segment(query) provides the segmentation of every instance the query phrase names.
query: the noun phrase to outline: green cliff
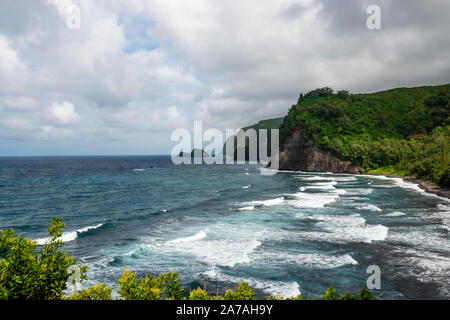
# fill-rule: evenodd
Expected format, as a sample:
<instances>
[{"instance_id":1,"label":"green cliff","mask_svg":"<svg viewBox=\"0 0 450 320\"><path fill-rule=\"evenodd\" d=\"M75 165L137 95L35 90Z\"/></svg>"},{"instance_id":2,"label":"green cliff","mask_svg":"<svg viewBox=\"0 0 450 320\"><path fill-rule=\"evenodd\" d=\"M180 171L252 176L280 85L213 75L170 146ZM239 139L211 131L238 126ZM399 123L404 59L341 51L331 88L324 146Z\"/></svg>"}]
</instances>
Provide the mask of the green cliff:
<instances>
[{"instance_id":1,"label":"green cliff","mask_svg":"<svg viewBox=\"0 0 450 320\"><path fill-rule=\"evenodd\" d=\"M292 106L280 125L280 168L286 170L301 170L310 171L319 168L323 171L333 171L338 160L340 172L354 172L360 170L367 172L390 173L413 176L436 183L444 187L450 187L450 159L449 155L450 135L450 84L446 85L409 88L401 88L369 94L351 94L346 91L333 92L331 88L321 88L300 96L297 104ZM300 159L307 159L310 163L298 163ZM322 165L313 162L320 158ZM312 151L319 156L308 156ZM328 164L332 165L330 170L326 168Z\"/></svg>"}]
</instances>

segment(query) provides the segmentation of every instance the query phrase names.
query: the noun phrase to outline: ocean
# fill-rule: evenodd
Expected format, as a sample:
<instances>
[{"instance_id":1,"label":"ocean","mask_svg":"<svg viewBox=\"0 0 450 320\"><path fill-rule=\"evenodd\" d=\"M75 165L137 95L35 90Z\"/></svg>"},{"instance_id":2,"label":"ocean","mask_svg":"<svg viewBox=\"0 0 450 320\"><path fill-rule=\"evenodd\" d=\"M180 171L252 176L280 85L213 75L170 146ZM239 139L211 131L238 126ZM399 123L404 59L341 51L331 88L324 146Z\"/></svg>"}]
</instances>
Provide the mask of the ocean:
<instances>
[{"instance_id":1,"label":"ocean","mask_svg":"<svg viewBox=\"0 0 450 320\"><path fill-rule=\"evenodd\" d=\"M340 292L358 292L366 283L368 266L375 265L381 269L381 290L371 290L379 299L450 299L450 201L422 191L417 185L397 179L361 175L285 172L270 176L261 175L259 165L173 165L169 156L107 156L101 157L46 157L0 158L0 229L12 228L41 244L47 240L47 225L53 217L63 217L67 226L63 235L64 249L89 268L87 286L100 281L115 286L124 267L140 274L178 272L186 289L206 286L210 292L219 294L245 280L256 289L258 299L271 295L288 297L300 294L307 298L318 298L331 284Z\"/></svg>"}]
</instances>

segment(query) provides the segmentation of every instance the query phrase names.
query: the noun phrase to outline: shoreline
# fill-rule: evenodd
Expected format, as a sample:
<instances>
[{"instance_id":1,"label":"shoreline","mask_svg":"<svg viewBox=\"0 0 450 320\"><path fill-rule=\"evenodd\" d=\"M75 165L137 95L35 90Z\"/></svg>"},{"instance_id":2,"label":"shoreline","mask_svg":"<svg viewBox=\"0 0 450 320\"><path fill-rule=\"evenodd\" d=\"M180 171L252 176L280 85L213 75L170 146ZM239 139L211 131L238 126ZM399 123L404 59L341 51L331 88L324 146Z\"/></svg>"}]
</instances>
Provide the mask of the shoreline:
<instances>
[{"instance_id":1,"label":"shoreline","mask_svg":"<svg viewBox=\"0 0 450 320\"><path fill-rule=\"evenodd\" d=\"M427 192L447 199L448 200L450 200L450 189L446 189L442 188L431 182L429 182L419 179L415 177L407 176L401 176L393 174L371 173L365 173L362 175L375 176L384 176L390 178L399 178L405 181L417 184L421 189Z\"/></svg>"},{"instance_id":2,"label":"shoreline","mask_svg":"<svg viewBox=\"0 0 450 320\"><path fill-rule=\"evenodd\" d=\"M422 180L418 178L410 176L400 176L395 174L371 173L362 173L357 175L374 176L383 176L389 178L394 178L401 179L405 181L413 183L418 185L420 189L424 190L424 191L429 193L440 197L445 198L450 202L450 189L441 188L434 183ZM282 170L278 170L278 172L285 172L312 173L310 172L296 171ZM335 174L341 174L339 173L329 172Z\"/></svg>"}]
</instances>

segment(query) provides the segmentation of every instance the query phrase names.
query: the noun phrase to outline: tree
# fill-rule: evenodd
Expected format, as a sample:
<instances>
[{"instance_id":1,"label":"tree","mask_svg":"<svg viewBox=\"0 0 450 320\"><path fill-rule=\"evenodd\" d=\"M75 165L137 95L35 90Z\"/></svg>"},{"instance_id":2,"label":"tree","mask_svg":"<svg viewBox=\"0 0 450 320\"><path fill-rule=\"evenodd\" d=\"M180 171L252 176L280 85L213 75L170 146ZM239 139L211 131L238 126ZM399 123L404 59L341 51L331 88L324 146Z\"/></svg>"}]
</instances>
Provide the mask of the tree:
<instances>
[{"instance_id":1,"label":"tree","mask_svg":"<svg viewBox=\"0 0 450 320\"><path fill-rule=\"evenodd\" d=\"M119 285L118 293L126 300L158 300L162 297L162 292L159 281L153 276L148 274L142 279L138 278L135 273L129 270L125 269L124 270L121 277L118 281Z\"/></svg>"},{"instance_id":2,"label":"tree","mask_svg":"<svg viewBox=\"0 0 450 320\"><path fill-rule=\"evenodd\" d=\"M343 90L341 90L337 92L337 96L341 99L346 100L349 95L349 91Z\"/></svg>"},{"instance_id":3,"label":"tree","mask_svg":"<svg viewBox=\"0 0 450 320\"><path fill-rule=\"evenodd\" d=\"M60 249L64 245L60 239L65 225L62 221L62 218L53 218L51 222L48 226L49 240L38 252L36 249L38 243L24 237L15 235L15 231L11 229L0 231L0 299L39 300L52 300L61 298L66 287L68 279L74 271L70 271L69 267L76 265L74 258L67 255L68 254ZM81 280L86 278L87 267L83 266L79 268Z\"/></svg>"},{"instance_id":4,"label":"tree","mask_svg":"<svg viewBox=\"0 0 450 320\"><path fill-rule=\"evenodd\" d=\"M84 289L78 292L76 292L67 299L69 300L113 300L112 296L113 288L108 287L105 283L99 283L89 288Z\"/></svg>"},{"instance_id":5,"label":"tree","mask_svg":"<svg viewBox=\"0 0 450 320\"><path fill-rule=\"evenodd\" d=\"M326 291L322 297L323 300L337 300L339 299L339 295L337 293L336 289L332 286L330 286Z\"/></svg>"},{"instance_id":6,"label":"tree","mask_svg":"<svg viewBox=\"0 0 450 320\"><path fill-rule=\"evenodd\" d=\"M103 283L99 283L89 288L83 289L66 298L63 295L72 272L69 267L76 265L75 260L60 249L63 244L60 238L65 225L60 218L53 218L48 227L50 237L48 243L43 246L40 251L36 251L37 243L21 236L16 236L14 229L0 230L0 300L9 300L13 299L32 300L66 299L71 300L113 300L113 288ZM124 300L158 300L162 299L179 300L185 300L185 290L181 287L178 273L167 273L156 276L149 274L142 278L137 277L136 273L125 269L118 281L119 285L118 293ZM243 282L234 290L228 289L224 296L211 296L204 290L198 288L190 292L189 299L194 300L256 300L255 293L247 282ZM339 296L332 285L321 298L325 300L356 300L356 294L349 293ZM363 287L359 294L359 299L368 300L375 298L366 287ZM87 267L82 265L79 269L81 280L85 280ZM291 300L304 300L301 295L291 298ZM269 296L268 300L282 300L282 298Z\"/></svg>"},{"instance_id":7,"label":"tree","mask_svg":"<svg viewBox=\"0 0 450 320\"><path fill-rule=\"evenodd\" d=\"M124 269L121 278L118 280L119 284L119 289L118 293L126 300L159 300L164 298L171 300L180 300L185 298L185 290L181 288L178 273L172 273L160 274L158 277L148 274L143 278L138 278L136 274L130 270Z\"/></svg>"},{"instance_id":8,"label":"tree","mask_svg":"<svg viewBox=\"0 0 450 320\"><path fill-rule=\"evenodd\" d=\"M171 272L173 273L168 273L159 275L158 280L160 286L164 292L167 299L175 300L179 300L184 298L185 294L185 290L181 287L179 276L177 273Z\"/></svg>"},{"instance_id":9,"label":"tree","mask_svg":"<svg viewBox=\"0 0 450 320\"><path fill-rule=\"evenodd\" d=\"M367 286L364 286L361 290L359 295L361 300L370 300L374 299L374 297L368 289Z\"/></svg>"},{"instance_id":10,"label":"tree","mask_svg":"<svg viewBox=\"0 0 450 320\"><path fill-rule=\"evenodd\" d=\"M225 296L225 300L256 300L254 290L248 285L250 284L246 282L242 282L236 289L236 291L234 291L230 289L226 291Z\"/></svg>"},{"instance_id":11,"label":"tree","mask_svg":"<svg viewBox=\"0 0 450 320\"><path fill-rule=\"evenodd\" d=\"M333 94L333 89L328 87L323 87L325 88L319 88L311 91L307 93L304 97L307 98L318 98L325 97L329 96Z\"/></svg>"},{"instance_id":12,"label":"tree","mask_svg":"<svg viewBox=\"0 0 450 320\"><path fill-rule=\"evenodd\" d=\"M196 289L192 290L189 296L189 300L211 300L211 298L207 292L199 287Z\"/></svg>"}]
</instances>

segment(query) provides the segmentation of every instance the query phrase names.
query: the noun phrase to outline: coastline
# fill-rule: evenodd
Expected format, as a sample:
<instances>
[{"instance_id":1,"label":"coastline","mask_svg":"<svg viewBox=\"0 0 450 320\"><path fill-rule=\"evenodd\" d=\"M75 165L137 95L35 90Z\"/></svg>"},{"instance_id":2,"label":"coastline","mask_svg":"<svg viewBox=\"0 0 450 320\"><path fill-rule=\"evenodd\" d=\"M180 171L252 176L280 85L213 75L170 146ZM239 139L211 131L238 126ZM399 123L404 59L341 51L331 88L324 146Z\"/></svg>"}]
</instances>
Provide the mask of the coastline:
<instances>
[{"instance_id":1,"label":"coastline","mask_svg":"<svg viewBox=\"0 0 450 320\"><path fill-rule=\"evenodd\" d=\"M401 179L407 182L413 183L418 185L420 189L424 190L424 191L446 199L450 202L450 189L441 188L434 183L427 181L422 180L418 178L410 176L402 176L390 173L362 173L357 175L388 177L386 178L394 178ZM286 170L278 170L278 172L302 172L304 171ZM335 174L339 174L341 173L329 172Z\"/></svg>"},{"instance_id":2,"label":"coastline","mask_svg":"<svg viewBox=\"0 0 450 320\"><path fill-rule=\"evenodd\" d=\"M446 189L442 188L431 182L426 181L419 179L415 177L407 176L401 176L393 174L371 173L365 173L362 175L383 176L390 178L398 178L408 182L414 183L418 185L421 189L427 192L447 199L450 200L450 189Z\"/></svg>"}]
</instances>

